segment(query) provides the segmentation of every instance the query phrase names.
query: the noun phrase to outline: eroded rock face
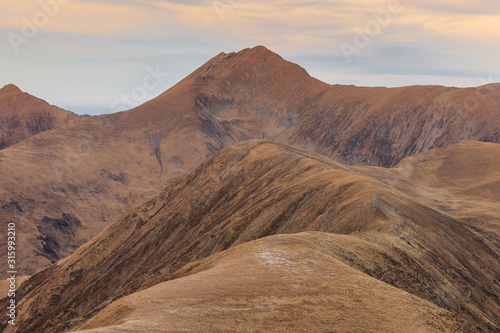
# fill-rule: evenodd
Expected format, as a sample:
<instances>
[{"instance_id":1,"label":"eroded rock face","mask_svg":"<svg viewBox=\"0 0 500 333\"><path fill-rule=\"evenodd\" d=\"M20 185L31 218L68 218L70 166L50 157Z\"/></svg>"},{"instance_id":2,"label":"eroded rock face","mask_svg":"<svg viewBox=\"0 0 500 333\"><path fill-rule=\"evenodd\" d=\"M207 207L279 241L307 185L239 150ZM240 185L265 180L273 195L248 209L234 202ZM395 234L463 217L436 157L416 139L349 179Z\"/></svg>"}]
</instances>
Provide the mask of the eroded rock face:
<instances>
[{"instance_id":1,"label":"eroded rock face","mask_svg":"<svg viewBox=\"0 0 500 333\"><path fill-rule=\"evenodd\" d=\"M23 214L23 210L16 201L12 201L11 199L11 201L1 206L0 209L6 211L13 213L17 215L22 216Z\"/></svg>"},{"instance_id":2,"label":"eroded rock face","mask_svg":"<svg viewBox=\"0 0 500 333\"><path fill-rule=\"evenodd\" d=\"M82 226L79 219L63 212L61 218L53 218L45 216L42 220L37 223L37 227L40 234L37 239L41 241L42 249L37 253L40 255L48 259L53 263L54 263L60 259L66 254L72 253L77 247L74 243L73 239L76 233L75 232Z\"/></svg>"}]
</instances>

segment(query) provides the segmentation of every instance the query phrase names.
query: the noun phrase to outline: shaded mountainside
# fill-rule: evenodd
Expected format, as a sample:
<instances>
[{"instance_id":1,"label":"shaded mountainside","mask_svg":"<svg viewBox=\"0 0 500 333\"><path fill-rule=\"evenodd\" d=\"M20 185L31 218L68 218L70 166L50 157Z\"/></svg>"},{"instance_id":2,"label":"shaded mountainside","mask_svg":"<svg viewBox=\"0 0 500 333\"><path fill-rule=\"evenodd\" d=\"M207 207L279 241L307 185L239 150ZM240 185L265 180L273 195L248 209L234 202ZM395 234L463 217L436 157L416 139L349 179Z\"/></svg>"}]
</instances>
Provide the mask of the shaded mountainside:
<instances>
[{"instance_id":1,"label":"shaded mountainside","mask_svg":"<svg viewBox=\"0 0 500 333\"><path fill-rule=\"evenodd\" d=\"M220 149L252 139L264 139L317 152L345 163L391 166L407 156L454 143L464 139L499 142L500 106L479 88L461 89L432 86L405 87L392 89L329 85L310 77L305 70L263 47L256 47L235 53L221 53L157 98L129 111L95 117L83 117L74 125L41 133L0 151L0 197L0 223L17 221L20 236L19 271L24 275L29 275L72 253L106 226L133 207L154 197L165 187L197 167L207 158L215 155ZM27 103L19 98L20 107ZM0 244L0 251L5 250L5 244Z\"/></svg>"},{"instance_id":2,"label":"shaded mountainside","mask_svg":"<svg viewBox=\"0 0 500 333\"><path fill-rule=\"evenodd\" d=\"M498 235L489 234L447 214L423 205L399 191L380 182L351 172L350 168L313 153L267 142L254 140L224 150L198 167L195 171L164 190L160 196L131 211L69 257L36 274L24 283L18 295L20 318L24 318L16 327L17 331L48 332L86 327L87 321L96 315L95 323L104 323L100 311L122 297L169 280L185 277L212 266L197 261L247 242L272 235L316 231L349 235L326 237L321 251L330 252L332 257L368 276L391 285L448 311L471 326L463 331L481 330L492 333L500 328L499 280L500 276L500 241ZM450 320L450 316L430 305L425 307L430 313L439 314L436 320Z\"/></svg>"},{"instance_id":3,"label":"shaded mountainside","mask_svg":"<svg viewBox=\"0 0 500 333\"><path fill-rule=\"evenodd\" d=\"M0 179L0 219L2 223L17 222L19 249L17 253L19 260L19 272L28 275L65 257L93 237L112 221L123 215L133 207L157 195L166 185L194 168L214 153L215 141L207 136L200 130L201 122L196 120L194 101L191 97L191 85L183 81L165 94L159 101L150 102L148 109L152 114L139 110L95 117L85 117L72 127L57 129L41 133L0 151L0 168L2 172ZM5 249L6 243L1 243L0 249ZM6 263L2 262L0 267L5 267Z\"/></svg>"},{"instance_id":4,"label":"shaded mountainside","mask_svg":"<svg viewBox=\"0 0 500 333\"><path fill-rule=\"evenodd\" d=\"M73 113L48 104L49 103L23 92L17 87L13 85L8 85L0 89L0 150L12 145L39 133L57 128L69 126L73 125L77 122L79 117Z\"/></svg>"}]
</instances>

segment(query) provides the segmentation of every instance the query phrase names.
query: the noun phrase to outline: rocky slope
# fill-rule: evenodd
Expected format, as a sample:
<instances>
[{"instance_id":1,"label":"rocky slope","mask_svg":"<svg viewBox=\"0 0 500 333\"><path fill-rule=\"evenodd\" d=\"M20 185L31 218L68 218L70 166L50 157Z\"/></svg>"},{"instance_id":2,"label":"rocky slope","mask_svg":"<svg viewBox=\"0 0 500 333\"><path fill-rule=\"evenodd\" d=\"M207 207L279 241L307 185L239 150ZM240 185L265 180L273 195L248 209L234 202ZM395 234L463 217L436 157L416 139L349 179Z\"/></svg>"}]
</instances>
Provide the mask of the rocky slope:
<instances>
[{"instance_id":1,"label":"rocky slope","mask_svg":"<svg viewBox=\"0 0 500 333\"><path fill-rule=\"evenodd\" d=\"M329 85L310 77L305 70L263 47L257 47L236 53L218 55L162 95L130 111L96 117L82 117L76 124L40 133L0 151L0 223L17 221L20 236L19 269L23 275L28 275L68 255L134 206L154 197L165 187L223 148L251 139L259 138L311 150L347 163L391 166L407 156L441 146L446 146L464 139L499 142L500 107L489 89L461 89L432 86L405 87L392 89ZM26 97L9 106L8 110L27 109L30 98ZM6 90L19 95L12 86ZM4 250L6 244L0 244L0 251Z\"/></svg>"},{"instance_id":2,"label":"rocky slope","mask_svg":"<svg viewBox=\"0 0 500 333\"><path fill-rule=\"evenodd\" d=\"M317 154L263 141L250 141L225 150L205 162L192 173L167 188L155 199L131 211L69 257L36 274L24 283L19 293L19 314L23 321L15 328L19 332L51 332L119 323L131 313L127 307L112 304L126 296L170 280L186 277L218 265L216 257L207 258L253 240L273 235L298 233L308 230L346 235L322 236L315 240L297 238L297 242L314 242L318 253L326 253L343 274L354 274L345 265L367 275L355 273L357 279L379 285L376 279L422 299L403 296L404 310L415 305L434 319L429 324L437 330L451 320L450 313L461 321L452 323L464 331L497 331L500 327L499 283L500 271L500 240L498 235L486 232L440 211L426 206L394 188ZM297 244L297 248L288 250L284 255L313 260L304 245ZM368 319L359 323L365 325L379 315L366 313ZM311 287L309 280L296 283L305 289ZM361 299L361 304L371 304L373 297ZM179 312L190 311L184 306L180 306ZM287 270L293 274L293 260ZM226 320L235 320L230 314L225 314ZM255 274L255 278L273 277ZM384 293L384 286L374 294ZM326 305L333 300L325 296ZM321 260L313 264L323 267ZM299 274L291 280L301 280ZM435 305L423 305L423 300ZM293 298L293 292L284 296ZM114 315L107 316L103 309Z\"/></svg>"}]
</instances>

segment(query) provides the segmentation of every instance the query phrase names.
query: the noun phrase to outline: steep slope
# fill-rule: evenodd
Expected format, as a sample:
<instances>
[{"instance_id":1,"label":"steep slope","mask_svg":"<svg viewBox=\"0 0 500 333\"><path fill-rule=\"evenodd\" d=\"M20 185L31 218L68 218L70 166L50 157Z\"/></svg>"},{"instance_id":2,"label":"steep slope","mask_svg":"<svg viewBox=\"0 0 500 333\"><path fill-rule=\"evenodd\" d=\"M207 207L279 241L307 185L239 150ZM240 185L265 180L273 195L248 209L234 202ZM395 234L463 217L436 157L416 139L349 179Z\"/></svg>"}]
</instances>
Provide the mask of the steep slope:
<instances>
[{"instance_id":1,"label":"steep slope","mask_svg":"<svg viewBox=\"0 0 500 333\"><path fill-rule=\"evenodd\" d=\"M77 122L79 117L73 113L48 104L49 103L23 92L17 87L13 85L8 85L0 89L0 150L39 133L57 128L73 125Z\"/></svg>"},{"instance_id":2,"label":"steep slope","mask_svg":"<svg viewBox=\"0 0 500 333\"><path fill-rule=\"evenodd\" d=\"M200 331L219 332L225 331L310 332L399 332L403 329L407 332L463 332L471 329L453 317L451 313L423 300L381 282L350 267L337 259L341 254L340 249L354 245L365 248L368 244L354 237L315 232L301 234L272 236L240 245L188 266L198 271L190 276L159 284L151 288L130 295L112 303L82 327L81 333L126 332L161 332Z\"/></svg>"},{"instance_id":3,"label":"steep slope","mask_svg":"<svg viewBox=\"0 0 500 333\"><path fill-rule=\"evenodd\" d=\"M235 53L218 55L162 95L132 110L111 115L81 118L76 125L40 133L0 152L0 210L0 223L17 221L20 234L19 271L26 276L68 255L134 206L152 198L168 185L223 148L251 139L262 138L292 146L306 148L349 164L394 165L404 157L436 147L448 145L466 139L499 142L500 106L478 89L460 89L440 87L370 88L328 85L309 76L304 69L287 61L262 46ZM6 248L2 242L0 252Z\"/></svg>"},{"instance_id":4,"label":"steep slope","mask_svg":"<svg viewBox=\"0 0 500 333\"><path fill-rule=\"evenodd\" d=\"M362 163L387 167L397 164L402 158L437 147L445 146L467 139L479 141L500 142L500 106L488 95L483 92L484 87L462 89L437 86L417 86L397 88L373 88L325 84L311 77L300 67L286 61L263 47L257 47L234 54L221 54L194 72L190 78L196 78L200 86L196 97L198 110L210 124L209 129L215 129L223 144L254 138L261 138L310 149L330 157L334 156L350 164Z\"/></svg>"},{"instance_id":5,"label":"steep slope","mask_svg":"<svg viewBox=\"0 0 500 333\"><path fill-rule=\"evenodd\" d=\"M2 297L5 297L5 295L8 295L10 287L10 281L6 280L2 280L1 282L0 280L0 295L2 295ZM19 288L22 283L23 282L30 277L28 276L17 276L16 281L16 289Z\"/></svg>"},{"instance_id":6,"label":"steep slope","mask_svg":"<svg viewBox=\"0 0 500 333\"><path fill-rule=\"evenodd\" d=\"M189 264L248 241L272 235L294 233L310 230L353 235L359 242L349 240L338 247L338 259L362 272L430 302L453 313L479 329L492 332L499 329L500 306L498 302L500 270L499 266L500 242L497 235L485 233L445 214L417 203L406 195L369 178L351 173L347 167L316 154L263 141L250 141L223 151L200 166L197 170L168 188L157 198L137 208L107 228L102 233L71 256L36 274L24 283L19 293L19 316L25 319L16 326L17 331L48 332L78 327L103 309L109 302L159 283L191 274L194 268L185 268Z\"/></svg>"},{"instance_id":7,"label":"steep slope","mask_svg":"<svg viewBox=\"0 0 500 333\"><path fill-rule=\"evenodd\" d=\"M469 224L500 234L500 145L496 144L470 141L464 141L445 148L436 149L424 154L421 154L406 158L395 167L390 169L367 167L356 168L358 173L372 177L392 186L418 200L424 204L462 219Z\"/></svg>"},{"instance_id":8,"label":"steep slope","mask_svg":"<svg viewBox=\"0 0 500 333\"><path fill-rule=\"evenodd\" d=\"M189 85L181 83L165 94L167 102L159 104L159 109L155 110L153 101L148 109L158 112L152 115L138 111L95 117L86 117L73 126L40 133L0 152L0 166L2 173L0 180L0 221L4 223L17 222L19 268L20 274L30 274L70 254L104 228L108 223L124 214L134 206L156 196L165 185L199 164L211 154L207 148L206 142L213 142L199 131L200 123L194 119L194 101L190 100ZM0 249L5 249L6 244L2 242ZM184 110L191 110L191 119L188 114ZM0 267L5 269L5 262L1 262Z\"/></svg>"}]
</instances>

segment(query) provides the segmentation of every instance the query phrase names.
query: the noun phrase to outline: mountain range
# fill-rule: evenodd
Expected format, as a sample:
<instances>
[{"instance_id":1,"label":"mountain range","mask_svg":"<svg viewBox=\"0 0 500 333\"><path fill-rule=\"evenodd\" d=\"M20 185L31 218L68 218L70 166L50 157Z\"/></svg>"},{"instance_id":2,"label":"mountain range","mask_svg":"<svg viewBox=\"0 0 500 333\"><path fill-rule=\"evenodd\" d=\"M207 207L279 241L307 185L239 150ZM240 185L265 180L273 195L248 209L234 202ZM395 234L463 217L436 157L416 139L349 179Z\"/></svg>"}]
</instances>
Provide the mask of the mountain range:
<instances>
[{"instance_id":1,"label":"mountain range","mask_svg":"<svg viewBox=\"0 0 500 333\"><path fill-rule=\"evenodd\" d=\"M0 221L18 224L19 271L27 277L18 293L20 323L13 329L4 325L4 332L131 332L199 330L219 331L244 330L248 322L263 331L327 331L335 326L339 330L399 332L402 326L410 331L493 332L500 330L500 170L500 85L492 84L476 88L451 88L436 86L381 88L329 85L309 76L305 70L261 46L229 54L221 53L157 98L129 111L99 116L80 116L52 106L9 85L0 90L0 119L2 126L0 161Z\"/></svg>"}]
</instances>

